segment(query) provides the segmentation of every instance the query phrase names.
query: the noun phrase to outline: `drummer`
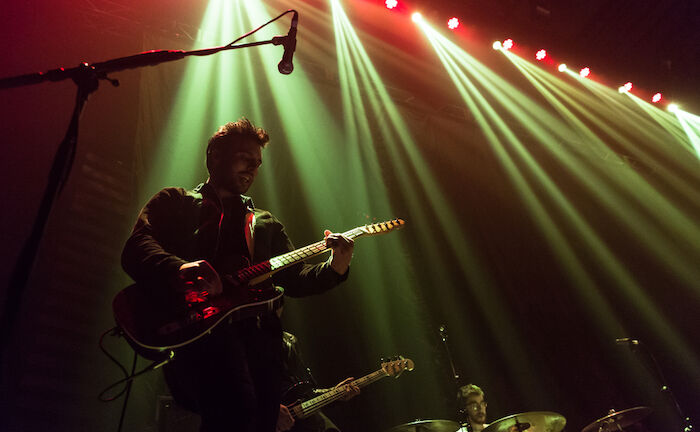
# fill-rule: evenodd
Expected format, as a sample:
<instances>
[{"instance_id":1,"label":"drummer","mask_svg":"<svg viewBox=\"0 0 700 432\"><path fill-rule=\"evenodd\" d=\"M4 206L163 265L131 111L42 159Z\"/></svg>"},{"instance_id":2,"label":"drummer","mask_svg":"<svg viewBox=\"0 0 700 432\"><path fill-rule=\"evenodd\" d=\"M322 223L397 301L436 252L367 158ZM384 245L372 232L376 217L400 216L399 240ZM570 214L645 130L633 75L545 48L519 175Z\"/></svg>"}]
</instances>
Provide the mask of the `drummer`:
<instances>
[{"instance_id":1,"label":"drummer","mask_svg":"<svg viewBox=\"0 0 700 432\"><path fill-rule=\"evenodd\" d=\"M465 413L468 421L471 424L472 432L480 432L489 425L485 423L486 419L486 413L487 403L485 400L485 395L482 389L476 385L472 384L468 384L459 388L457 396L460 410ZM467 432L466 425L457 432Z\"/></svg>"}]
</instances>

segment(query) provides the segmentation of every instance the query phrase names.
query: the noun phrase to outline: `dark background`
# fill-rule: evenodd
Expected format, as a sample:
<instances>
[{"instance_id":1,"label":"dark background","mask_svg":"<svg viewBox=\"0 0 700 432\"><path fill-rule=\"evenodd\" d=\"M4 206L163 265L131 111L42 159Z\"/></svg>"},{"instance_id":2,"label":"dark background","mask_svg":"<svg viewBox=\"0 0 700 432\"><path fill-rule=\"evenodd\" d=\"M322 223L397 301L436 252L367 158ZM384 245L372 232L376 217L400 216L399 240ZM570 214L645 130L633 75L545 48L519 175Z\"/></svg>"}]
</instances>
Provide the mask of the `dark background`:
<instances>
[{"instance_id":1,"label":"dark background","mask_svg":"<svg viewBox=\"0 0 700 432\"><path fill-rule=\"evenodd\" d=\"M698 298L700 249L692 240L669 237L667 246L684 253L683 266L697 283L687 283L617 219L583 194L573 177L533 147L533 152L581 212L637 282L637 288L660 310L664 327L657 326L630 299L636 294L622 291L591 256L582 260L595 289L608 303L610 310L596 310L582 301L584 285L556 264L557 252L546 246L533 216L507 183L494 155L488 152L472 118L450 115L460 101L449 82L435 78L441 67L422 42L413 42L396 16L387 19L385 9L361 0L346 8L355 28L366 40L373 61L390 86L436 180L452 204L452 209L427 206L429 211L452 212L490 277L486 286L476 286L455 251L443 246L437 256L424 257L425 235L444 245L453 232L416 214L406 198L413 193L429 204L427 193L403 183L387 163L383 176L392 208L415 224L401 233L401 258L386 279L396 300L382 312L388 327L379 339L356 324L365 320L374 326L371 297L352 295L368 288L350 280L347 286L318 298L288 301L288 328L298 334L306 359L324 386L375 370L378 356L401 352L416 359L417 370L393 383L379 383L354 400L326 411L345 430L381 430L418 418L454 418L454 386L437 327L447 325L453 358L465 381L478 383L487 391L490 421L517 412L544 410L565 414L571 432L614 409L648 405L656 411L644 424L650 430L679 430L651 374L642 365L648 358L646 350L631 351L614 343L614 337L638 337L656 358L681 406L697 421L700 384ZM144 198L137 167L155 150L136 146L144 128L140 121L142 71L119 72L119 89L103 82L82 116L78 151L71 177L49 220L29 285L15 305L3 301L19 287L7 287L0 293L4 313L17 312L3 364L3 420L11 430L116 430L121 403L96 403L96 393L121 376L96 347L99 334L112 326L111 297L129 281L119 268L120 250ZM450 14L463 16L471 52L510 81L522 86L523 78L490 50L491 40L512 37L522 49L543 47L569 64L590 66L596 78L614 88L629 80L641 94L662 91L667 100L677 100L688 112L698 112L698 2L501 1L414 3L428 19L437 23ZM199 25L204 6L185 1L132 2L128 0L82 2L66 1L11 2L3 7L3 77L117 57L157 48L187 49L190 35ZM6 192L2 229L0 280L6 285L22 244L32 226L54 153L68 123L75 85L66 81L1 91L3 156L0 168ZM700 197L698 171L674 165L675 157L658 157L661 164L683 176L692 193L681 193L641 161L632 167L686 214L697 231ZM160 377L154 374L138 382L130 399L126 430L156 430L157 396L166 393ZM283 217L298 246L312 242L319 229L293 217L300 209L299 200L281 186L290 197L271 210ZM310 43L301 45L295 60L300 67L335 67L335 58ZM311 77L331 107L338 88L334 82L317 74ZM667 349L668 332L685 343L693 358L681 358ZM270 7L281 11L289 7L328 9L322 2L270 2ZM129 366L132 354L122 341L108 339L107 344ZM393 272L410 274L411 287L390 286ZM372 50L370 40L393 41L397 51ZM359 243L353 270L359 273L368 265ZM667 222L662 213L651 217L664 233ZM604 328L608 313L613 315L620 328ZM177 80L183 69L168 68L170 80ZM330 31L326 28L300 27L300 42L304 31ZM168 46L143 46L156 37ZM267 128L280 135L281 125L272 122ZM424 263L441 261L441 273ZM495 301L500 308L484 308L484 302ZM404 322L418 332L401 332ZM376 141L380 156L385 143Z\"/></svg>"}]
</instances>

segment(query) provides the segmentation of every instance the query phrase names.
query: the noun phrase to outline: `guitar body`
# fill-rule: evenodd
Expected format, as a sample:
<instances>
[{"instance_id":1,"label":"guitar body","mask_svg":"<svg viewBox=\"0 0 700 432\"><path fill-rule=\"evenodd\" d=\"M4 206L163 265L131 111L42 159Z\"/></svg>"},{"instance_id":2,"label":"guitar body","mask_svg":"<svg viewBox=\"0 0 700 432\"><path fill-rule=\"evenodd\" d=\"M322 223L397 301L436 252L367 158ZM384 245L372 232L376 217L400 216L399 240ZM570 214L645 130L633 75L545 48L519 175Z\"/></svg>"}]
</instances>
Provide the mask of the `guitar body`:
<instances>
[{"instance_id":1,"label":"guitar body","mask_svg":"<svg viewBox=\"0 0 700 432\"><path fill-rule=\"evenodd\" d=\"M214 297L204 296L197 292L180 293L171 288L146 286L135 284L120 291L115 297L112 305L116 323L123 331L132 347L139 355L152 360L160 360L171 350L184 346L206 335L215 327L225 322L237 321L264 313L270 313L281 307L283 300L283 291L268 284L255 285L254 287L225 284L223 294Z\"/></svg>"}]
</instances>

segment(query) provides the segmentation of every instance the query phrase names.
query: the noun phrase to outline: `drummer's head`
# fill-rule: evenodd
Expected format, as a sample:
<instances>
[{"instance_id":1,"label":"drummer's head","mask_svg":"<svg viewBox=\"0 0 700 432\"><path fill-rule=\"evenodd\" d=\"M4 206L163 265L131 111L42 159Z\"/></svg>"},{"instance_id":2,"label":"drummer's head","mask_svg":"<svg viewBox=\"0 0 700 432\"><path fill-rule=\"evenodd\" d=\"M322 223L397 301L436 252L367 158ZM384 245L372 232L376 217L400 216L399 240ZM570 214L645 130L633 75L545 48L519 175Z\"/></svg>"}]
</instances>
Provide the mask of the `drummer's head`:
<instances>
[{"instance_id":1,"label":"drummer's head","mask_svg":"<svg viewBox=\"0 0 700 432\"><path fill-rule=\"evenodd\" d=\"M472 425L476 424L483 425L486 421L486 410L487 404L485 400L485 396L483 390L479 387L473 384L469 384L461 387L458 391L457 397L461 408L465 410Z\"/></svg>"}]
</instances>

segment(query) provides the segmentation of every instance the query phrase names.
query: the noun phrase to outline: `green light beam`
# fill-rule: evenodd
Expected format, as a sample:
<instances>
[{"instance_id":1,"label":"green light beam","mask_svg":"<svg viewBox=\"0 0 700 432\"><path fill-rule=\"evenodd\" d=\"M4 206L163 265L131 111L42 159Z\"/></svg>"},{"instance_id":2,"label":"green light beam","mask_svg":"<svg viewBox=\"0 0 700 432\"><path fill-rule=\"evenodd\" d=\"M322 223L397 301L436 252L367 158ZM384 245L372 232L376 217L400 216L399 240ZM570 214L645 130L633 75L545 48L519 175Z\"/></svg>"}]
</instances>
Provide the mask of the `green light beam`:
<instances>
[{"instance_id":1,"label":"green light beam","mask_svg":"<svg viewBox=\"0 0 700 432\"><path fill-rule=\"evenodd\" d=\"M532 171L536 174L540 183L544 185L549 193L555 197L558 204L563 207L566 216L570 219L594 252L600 263L605 266L610 274L621 283L630 298L635 298L638 306L645 311L645 315L665 334L674 334L666 324L667 322L655 308L652 302L646 298L639 298L641 291L632 277L617 261L613 254L595 234L593 230L580 218L575 210L567 201L553 183L530 157L519 142L508 130L506 125L488 104L466 77L462 74L458 77L461 83L466 83L472 94L486 111L490 117L504 133L510 144L520 151L520 156L524 158ZM500 146L500 142L493 139L493 133L487 133L490 143L497 145L502 162L506 165L508 173L514 178L516 184L523 193L529 205L538 217L537 221L546 221L540 225L559 253L570 258L563 264L570 263L574 259L569 248L565 246L566 241L556 231L552 230L546 214L524 179L506 153ZM678 337L674 337L672 343L674 350L686 355L692 354ZM436 47L447 68L453 68L451 75L454 80L456 67L454 62L444 62L447 52ZM548 93L544 93L554 105L570 114L562 105ZM688 362L689 367L699 364L695 358ZM580 269L576 268L578 275L586 275ZM473 103L469 98L466 103L473 108ZM609 322L605 327L612 328L613 323ZM581 125L577 121L573 121L576 126ZM464 92L460 84L460 93ZM570 264L569 271L573 270ZM437 37L430 42L435 42ZM604 304L599 297L600 303ZM538 88L543 91L542 87Z\"/></svg>"},{"instance_id":2,"label":"green light beam","mask_svg":"<svg viewBox=\"0 0 700 432\"><path fill-rule=\"evenodd\" d=\"M689 253L673 252L677 245L672 245L666 240L669 234L659 231L655 219L671 219L673 223L665 224L664 228L671 231L672 236L681 240L692 238L700 240L700 227L665 198L632 169L628 169L624 163L621 168L615 172L612 178L606 170L596 169L598 176L604 175L610 178L610 184L622 185L627 193L623 195L597 194L608 209L614 212L616 216L625 221L625 225L635 232L636 237L642 239L648 249L656 254L660 260L670 266L676 274L692 285L692 281L698 277L691 264L683 261L696 252L698 243L691 240ZM568 116L575 117L556 97L542 86L540 81L536 79L523 68L520 63L525 61L516 57L511 57L515 65L540 92L559 109L565 110ZM679 191L689 198L697 195L697 191L686 183L679 180L676 174L661 166L655 165L656 169L667 175L665 177ZM577 178L587 184L589 190L596 191L602 186L593 182L585 171L581 171L579 166L566 158L559 158L571 170L579 173ZM597 145L604 149L608 147L590 131L591 145ZM649 220L645 226L639 223L644 216ZM577 121L573 124L586 128L581 122ZM659 209L664 209L665 215L659 215ZM645 209L633 210L643 205Z\"/></svg>"},{"instance_id":3,"label":"green light beam","mask_svg":"<svg viewBox=\"0 0 700 432\"><path fill-rule=\"evenodd\" d=\"M650 104L627 91L624 95L625 95L638 105L637 106L645 112L664 129L667 133L673 137L675 141L682 144L683 148L687 149L689 153L696 155L691 144L687 142L687 136L685 135L681 125L673 115Z\"/></svg>"},{"instance_id":4,"label":"green light beam","mask_svg":"<svg viewBox=\"0 0 700 432\"><path fill-rule=\"evenodd\" d=\"M450 232L448 239L450 249L458 256L463 257L460 261L461 269L473 290L495 334L500 347L506 356L512 356L514 352L523 354L519 358L525 359L525 352L513 334L517 334L516 330L497 318L507 312L492 296L484 294L483 289L493 283L483 273L464 233L457 228L463 224L452 216L452 212L440 188L434 180L405 124L352 27L337 2L333 0L334 12L344 26L345 35L351 40L348 49L357 69L358 81L367 97L371 114L385 127L380 128L379 132L390 153L390 160L395 162L394 167L401 183L409 192L402 197L410 203L411 210L419 213L418 218L426 224L434 224L436 219L445 232ZM457 316L459 311L455 309L456 305L448 299L440 299L447 314L453 311ZM427 230L418 233L421 239L421 244L434 245L434 241ZM444 273L438 270L445 266L438 261L435 266L431 265L438 277ZM422 202L416 198L422 195L429 198L430 203ZM521 362L519 371L524 371L528 368ZM410 193L415 190L424 190L423 194ZM426 209L432 209L431 213L425 213Z\"/></svg>"},{"instance_id":5,"label":"green light beam","mask_svg":"<svg viewBox=\"0 0 700 432\"><path fill-rule=\"evenodd\" d=\"M699 159L700 157L700 117L697 116L679 109L675 113L676 117L681 125L695 151Z\"/></svg>"}]
</instances>

